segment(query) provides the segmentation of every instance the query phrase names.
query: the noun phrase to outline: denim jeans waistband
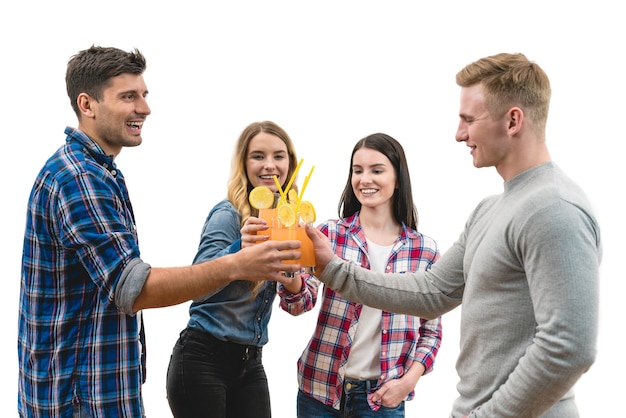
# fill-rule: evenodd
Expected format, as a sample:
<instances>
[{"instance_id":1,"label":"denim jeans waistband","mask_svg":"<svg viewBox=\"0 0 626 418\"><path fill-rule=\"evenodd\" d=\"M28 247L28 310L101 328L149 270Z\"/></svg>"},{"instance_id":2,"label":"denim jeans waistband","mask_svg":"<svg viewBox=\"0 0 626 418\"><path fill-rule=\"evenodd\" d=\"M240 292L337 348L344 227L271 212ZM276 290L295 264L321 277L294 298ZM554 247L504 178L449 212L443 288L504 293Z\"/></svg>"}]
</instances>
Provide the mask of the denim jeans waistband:
<instances>
[{"instance_id":1,"label":"denim jeans waistband","mask_svg":"<svg viewBox=\"0 0 626 418\"><path fill-rule=\"evenodd\" d=\"M371 389L375 388L378 381L377 379L369 380L362 380L344 379L344 387L345 393L370 393Z\"/></svg>"},{"instance_id":2,"label":"denim jeans waistband","mask_svg":"<svg viewBox=\"0 0 626 418\"><path fill-rule=\"evenodd\" d=\"M262 355L262 347L251 345L245 345L219 339L208 333L202 330L187 327L181 333L181 338L190 338L197 341L201 341L207 344L219 347L220 351L236 355L242 355L244 358L251 359L255 358L260 359Z\"/></svg>"}]
</instances>

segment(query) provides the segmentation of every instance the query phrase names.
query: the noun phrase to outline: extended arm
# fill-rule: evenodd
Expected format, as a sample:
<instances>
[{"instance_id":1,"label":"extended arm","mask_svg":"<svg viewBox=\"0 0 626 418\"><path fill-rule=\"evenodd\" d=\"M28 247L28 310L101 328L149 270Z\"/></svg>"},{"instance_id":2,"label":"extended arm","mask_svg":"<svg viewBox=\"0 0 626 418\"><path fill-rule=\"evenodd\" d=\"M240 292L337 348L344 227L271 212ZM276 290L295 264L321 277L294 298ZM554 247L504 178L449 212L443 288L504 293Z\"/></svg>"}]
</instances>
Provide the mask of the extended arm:
<instances>
[{"instance_id":1,"label":"extended arm","mask_svg":"<svg viewBox=\"0 0 626 418\"><path fill-rule=\"evenodd\" d=\"M412 273L395 273L391 274L375 272L365 269L354 263L344 261L333 253L327 237L315 228L307 226L307 232L314 245L316 257L316 275L318 279L347 299L390 312L403 313L433 319L451 310L460 304L464 286L464 280L462 270L462 249L458 243L441 257L433 266L431 270ZM408 275L413 280L406 280Z\"/></svg>"},{"instance_id":2,"label":"extended arm","mask_svg":"<svg viewBox=\"0 0 626 418\"><path fill-rule=\"evenodd\" d=\"M152 268L149 273L141 291L133 305L133 311L149 308L169 306L185 302L199 296L210 292L234 280L250 280L254 281L267 280L278 281L285 278L281 272L294 272L300 269L300 265L280 263L284 260L297 258L301 254L297 250L301 244L297 241L270 241L243 249L235 254L226 255L215 259L190 266L165 268Z\"/></svg>"}]
</instances>

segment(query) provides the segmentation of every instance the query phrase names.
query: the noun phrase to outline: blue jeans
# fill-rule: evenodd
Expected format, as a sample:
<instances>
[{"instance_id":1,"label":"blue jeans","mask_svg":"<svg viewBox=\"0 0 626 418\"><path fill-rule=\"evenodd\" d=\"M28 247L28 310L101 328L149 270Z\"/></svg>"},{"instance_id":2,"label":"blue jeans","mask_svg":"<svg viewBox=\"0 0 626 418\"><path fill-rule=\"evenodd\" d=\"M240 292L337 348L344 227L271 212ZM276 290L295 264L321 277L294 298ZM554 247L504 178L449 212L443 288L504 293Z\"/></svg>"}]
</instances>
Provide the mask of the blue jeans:
<instances>
[{"instance_id":1,"label":"blue jeans","mask_svg":"<svg viewBox=\"0 0 626 418\"><path fill-rule=\"evenodd\" d=\"M181 334L173 349L167 373L167 396L171 411L176 418L200 417L231 418L270 418L271 414L269 391L266 374L262 362L261 347L245 346L219 340L202 331L187 328Z\"/></svg>"},{"instance_id":2,"label":"blue jeans","mask_svg":"<svg viewBox=\"0 0 626 418\"><path fill-rule=\"evenodd\" d=\"M393 408L381 406L378 411L373 411L367 402L367 396L374 384L375 386L375 381L362 381L346 380L344 383L344 389L341 401L340 410L336 410L332 407L324 404L308 396L303 391L298 391L297 404L297 418L364 418L368 417L379 418L403 418L405 414L404 402L401 402L397 407Z\"/></svg>"}]
</instances>

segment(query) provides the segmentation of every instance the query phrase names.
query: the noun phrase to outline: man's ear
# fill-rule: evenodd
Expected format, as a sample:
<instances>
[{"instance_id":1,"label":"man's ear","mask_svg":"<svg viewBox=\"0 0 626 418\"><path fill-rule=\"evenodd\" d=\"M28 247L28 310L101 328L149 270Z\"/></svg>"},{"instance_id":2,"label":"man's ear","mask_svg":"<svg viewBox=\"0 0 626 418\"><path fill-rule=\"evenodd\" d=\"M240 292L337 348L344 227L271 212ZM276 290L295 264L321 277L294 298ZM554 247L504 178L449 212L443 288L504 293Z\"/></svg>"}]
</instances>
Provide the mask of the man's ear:
<instances>
[{"instance_id":1,"label":"man's ear","mask_svg":"<svg viewBox=\"0 0 626 418\"><path fill-rule=\"evenodd\" d=\"M508 123L507 128L510 135L514 135L518 133L521 129L524 119L524 114L522 109L518 107L512 107L507 113L507 121Z\"/></svg>"},{"instance_id":2,"label":"man's ear","mask_svg":"<svg viewBox=\"0 0 626 418\"><path fill-rule=\"evenodd\" d=\"M89 118L93 118L95 115L94 111L92 107L94 103L96 103L95 99L94 99L86 93L81 93L77 98L77 104L82 116Z\"/></svg>"}]
</instances>

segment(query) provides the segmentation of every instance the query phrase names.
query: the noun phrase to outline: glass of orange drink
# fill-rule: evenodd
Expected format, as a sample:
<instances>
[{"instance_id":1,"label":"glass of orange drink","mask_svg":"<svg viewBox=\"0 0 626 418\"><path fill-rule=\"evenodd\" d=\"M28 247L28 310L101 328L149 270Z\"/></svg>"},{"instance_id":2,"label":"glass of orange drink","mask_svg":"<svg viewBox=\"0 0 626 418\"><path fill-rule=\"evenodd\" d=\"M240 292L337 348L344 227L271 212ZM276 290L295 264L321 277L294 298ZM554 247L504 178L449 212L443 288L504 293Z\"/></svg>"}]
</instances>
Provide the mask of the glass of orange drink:
<instances>
[{"instance_id":1,"label":"glass of orange drink","mask_svg":"<svg viewBox=\"0 0 626 418\"><path fill-rule=\"evenodd\" d=\"M315 265L315 258L313 245L306 232L305 224L315 222L316 216L315 209L311 202L301 200L302 195L298 196L294 189L285 193L279 188L280 195L276 195L267 186L257 186L249 193L249 201L252 206L259 210L259 217L265 220L269 228L266 232L272 240L297 240L301 242L301 258L292 260L282 260L287 264L298 264L309 272L313 272Z\"/></svg>"},{"instance_id":2,"label":"glass of orange drink","mask_svg":"<svg viewBox=\"0 0 626 418\"><path fill-rule=\"evenodd\" d=\"M297 263L302 267L312 272L315 266L315 257L312 243L306 232L305 225L315 221L315 215L313 207L309 202L301 202L298 211L298 206L291 203L283 203L278 205L276 217L271 224L271 240L297 240L301 242L300 253L301 251L301 258L293 260L284 260L283 262L289 264Z\"/></svg>"},{"instance_id":3,"label":"glass of orange drink","mask_svg":"<svg viewBox=\"0 0 626 418\"><path fill-rule=\"evenodd\" d=\"M249 195L249 201L253 207L258 210L258 217L265 220L268 227L266 231L259 232L259 234L266 234L271 236L271 227L277 215L277 205L280 199L280 195L267 187L263 186L253 188Z\"/></svg>"},{"instance_id":4,"label":"glass of orange drink","mask_svg":"<svg viewBox=\"0 0 626 418\"><path fill-rule=\"evenodd\" d=\"M302 254L300 261L300 265L305 268L309 269L313 272L315 265L315 255L312 242L306 232L306 224L315 222L316 218L315 210L312 204L308 201L303 201L299 204L297 217L299 221L296 226L296 239L301 242L301 246L300 250Z\"/></svg>"}]
</instances>

